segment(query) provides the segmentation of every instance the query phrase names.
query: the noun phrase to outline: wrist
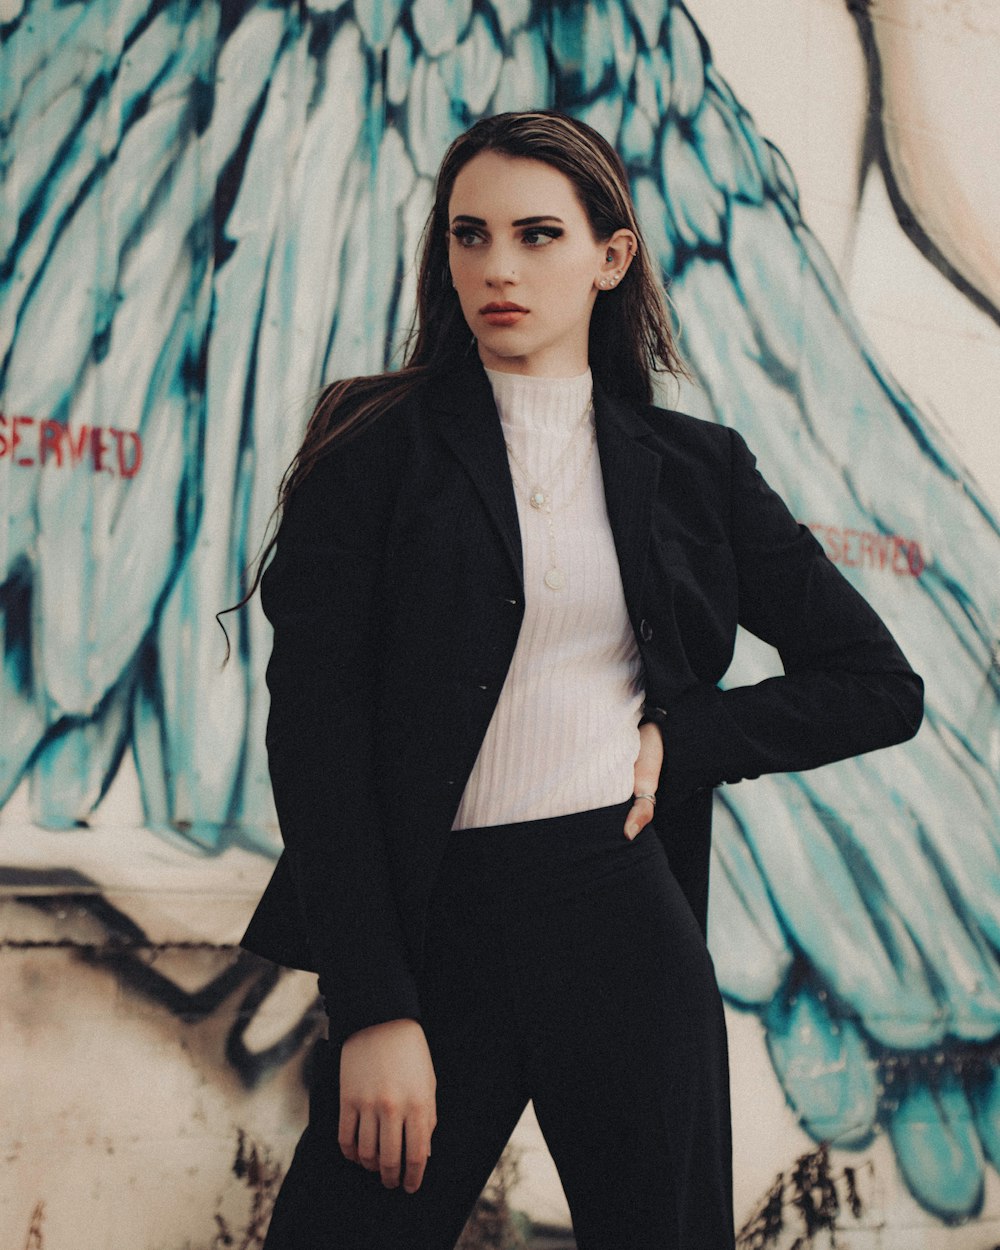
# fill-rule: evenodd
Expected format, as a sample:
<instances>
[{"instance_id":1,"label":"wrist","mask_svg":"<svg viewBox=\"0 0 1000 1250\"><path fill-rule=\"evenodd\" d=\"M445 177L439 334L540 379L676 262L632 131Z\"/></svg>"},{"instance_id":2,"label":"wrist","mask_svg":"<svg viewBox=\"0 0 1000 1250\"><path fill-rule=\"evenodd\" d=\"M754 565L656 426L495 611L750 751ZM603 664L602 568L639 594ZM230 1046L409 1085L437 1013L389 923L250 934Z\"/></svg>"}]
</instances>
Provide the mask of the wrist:
<instances>
[{"instance_id":1,"label":"wrist","mask_svg":"<svg viewBox=\"0 0 1000 1250\"><path fill-rule=\"evenodd\" d=\"M422 1031L422 1027L418 1021L411 1017L399 1017L369 1025L354 1031L344 1039L344 1044L355 1039L394 1036L406 1033L414 1029Z\"/></svg>"},{"instance_id":2,"label":"wrist","mask_svg":"<svg viewBox=\"0 0 1000 1250\"><path fill-rule=\"evenodd\" d=\"M667 719L667 711L663 708L650 703L643 703L641 710L641 716L639 722L639 726L649 723L656 724L662 731Z\"/></svg>"}]
</instances>

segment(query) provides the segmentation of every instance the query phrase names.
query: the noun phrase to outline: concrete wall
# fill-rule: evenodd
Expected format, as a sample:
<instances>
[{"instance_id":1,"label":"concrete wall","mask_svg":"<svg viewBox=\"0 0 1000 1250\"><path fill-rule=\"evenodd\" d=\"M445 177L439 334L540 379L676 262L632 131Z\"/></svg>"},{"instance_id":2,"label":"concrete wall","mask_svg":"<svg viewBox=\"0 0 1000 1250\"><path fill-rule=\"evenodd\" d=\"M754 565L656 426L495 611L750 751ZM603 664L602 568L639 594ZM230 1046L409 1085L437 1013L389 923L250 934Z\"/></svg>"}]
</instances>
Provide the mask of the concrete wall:
<instances>
[{"instance_id":1,"label":"concrete wall","mask_svg":"<svg viewBox=\"0 0 1000 1250\"><path fill-rule=\"evenodd\" d=\"M263 758L267 629L257 607L229 624L236 654L225 670L215 611L235 600L320 380L384 367L409 317L413 257L434 170L448 140L481 113L554 103L596 124L627 157L646 231L670 282L694 376L679 405L741 429L797 514L886 618L928 684L928 722L907 746L811 773L730 787L717 802L710 943L731 1012L738 1218L747 1248L841 1245L856 1250L985 1250L1000 1242L1000 980L998 630L1000 199L995 119L1000 109L1000 17L992 0L787 0L534 4L527 0L362 0L295 4L0 0L0 282L0 611L4 612L0 682L0 1245L50 1250L174 1250L259 1245L271 1197L301 1123L315 1017L315 983L239 954L234 946L279 846ZM521 1175L510 1200L539 1224L567 1225L565 1206L530 1113L515 1135ZM744 639L730 680L751 681L775 670L774 656Z\"/></svg>"}]
</instances>

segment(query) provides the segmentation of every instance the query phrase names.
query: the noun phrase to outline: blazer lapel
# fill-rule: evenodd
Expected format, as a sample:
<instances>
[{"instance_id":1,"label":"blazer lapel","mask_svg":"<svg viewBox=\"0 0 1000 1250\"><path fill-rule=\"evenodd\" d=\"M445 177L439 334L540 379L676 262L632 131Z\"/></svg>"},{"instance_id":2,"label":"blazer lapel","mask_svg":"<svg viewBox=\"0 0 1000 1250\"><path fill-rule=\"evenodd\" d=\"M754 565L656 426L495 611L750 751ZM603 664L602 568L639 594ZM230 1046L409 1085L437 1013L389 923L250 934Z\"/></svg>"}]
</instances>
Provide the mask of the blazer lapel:
<instances>
[{"instance_id":1,"label":"blazer lapel","mask_svg":"<svg viewBox=\"0 0 1000 1250\"><path fill-rule=\"evenodd\" d=\"M445 377L435 379L428 391L427 403L434 412L438 430L454 454L464 466L477 489L508 553L520 584L523 589L523 563L520 530L511 474L501 425L487 376L478 362L470 362Z\"/></svg>"},{"instance_id":2,"label":"blazer lapel","mask_svg":"<svg viewBox=\"0 0 1000 1250\"><path fill-rule=\"evenodd\" d=\"M503 434L489 382L479 362L471 360L448 375L434 380L428 390L427 401L442 437L465 468L479 492L523 587L523 559L515 496ZM608 514L617 552L625 597L633 627L638 631L641 617L642 585L652 526L653 502L660 473L660 456L642 442L646 429L632 409L609 396L596 384L594 390L596 432Z\"/></svg>"},{"instance_id":3,"label":"blazer lapel","mask_svg":"<svg viewBox=\"0 0 1000 1250\"><path fill-rule=\"evenodd\" d=\"M633 627L638 634L640 625L643 581L652 526L653 504L660 473L661 457L641 442L646 429L632 410L595 386L594 394L596 431L609 520L615 543L626 602Z\"/></svg>"}]
</instances>

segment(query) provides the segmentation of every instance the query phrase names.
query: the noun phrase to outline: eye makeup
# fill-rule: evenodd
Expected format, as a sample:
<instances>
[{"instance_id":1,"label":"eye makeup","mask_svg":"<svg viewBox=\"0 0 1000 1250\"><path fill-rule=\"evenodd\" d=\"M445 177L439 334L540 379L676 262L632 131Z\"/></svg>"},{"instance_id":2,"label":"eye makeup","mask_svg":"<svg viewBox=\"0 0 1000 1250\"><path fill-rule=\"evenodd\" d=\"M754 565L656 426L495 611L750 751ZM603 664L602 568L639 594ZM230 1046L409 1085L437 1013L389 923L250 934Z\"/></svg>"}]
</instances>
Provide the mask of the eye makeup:
<instances>
[{"instance_id":1,"label":"eye makeup","mask_svg":"<svg viewBox=\"0 0 1000 1250\"><path fill-rule=\"evenodd\" d=\"M514 228L521 228L521 238L531 247L544 246L546 242L562 237L565 232L561 225L535 224L550 221L559 221L551 218L530 218L513 223ZM468 247L485 238L484 223L479 219L461 217L456 219L448 231L462 247ZM540 242L533 240L545 240Z\"/></svg>"}]
</instances>

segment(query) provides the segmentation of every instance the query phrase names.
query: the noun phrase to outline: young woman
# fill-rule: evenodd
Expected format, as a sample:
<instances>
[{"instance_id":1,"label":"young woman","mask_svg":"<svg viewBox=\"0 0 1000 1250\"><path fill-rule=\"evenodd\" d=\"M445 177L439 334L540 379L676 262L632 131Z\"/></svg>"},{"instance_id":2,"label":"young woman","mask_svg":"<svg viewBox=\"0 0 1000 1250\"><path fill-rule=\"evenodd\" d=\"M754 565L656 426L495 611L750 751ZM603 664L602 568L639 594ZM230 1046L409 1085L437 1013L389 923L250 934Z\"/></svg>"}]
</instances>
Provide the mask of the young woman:
<instances>
[{"instance_id":1,"label":"young woman","mask_svg":"<svg viewBox=\"0 0 1000 1250\"><path fill-rule=\"evenodd\" d=\"M253 951L319 974L331 1035L319 1048L307 1127L280 1193L267 1243L269 1250L450 1249L527 1101L531 1098L566 1191L580 1250L725 1250L733 1245L726 1047L722 1007L704 940L712 787L769 772L804 769L909 738L921 719L921 685L885 628L762 479L741 437L729 429L651 406L651 370L680 370L654 268L641 238L621 161L595 130L552 112L487 118L458 139L445 155L422 248L413 346L401 373L335 384L323 395L283 487L276 550L262 580L264 607L274 626L268 753L285 850L244 941ZM719 690L740 623L779 649L786 674L751 687Z\"/></svg>"}]
</instances>

